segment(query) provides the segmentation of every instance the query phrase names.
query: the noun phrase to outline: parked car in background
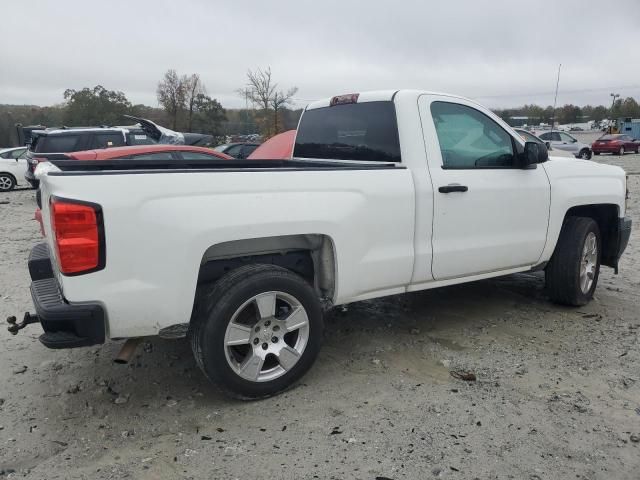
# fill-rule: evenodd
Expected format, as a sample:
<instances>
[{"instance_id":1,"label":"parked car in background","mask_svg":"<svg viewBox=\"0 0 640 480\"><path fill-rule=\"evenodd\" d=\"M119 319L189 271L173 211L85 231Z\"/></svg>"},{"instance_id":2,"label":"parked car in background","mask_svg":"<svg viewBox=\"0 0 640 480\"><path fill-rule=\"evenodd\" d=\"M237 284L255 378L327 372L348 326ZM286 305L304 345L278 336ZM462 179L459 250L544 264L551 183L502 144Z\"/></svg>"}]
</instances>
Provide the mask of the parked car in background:
<instances>
[{"instance_id":1,"label":"parked car in background","mask_svg":"<svg viewBox=\"0 0 640 480\"><path fill-rule=\"evenodd\" d=\"M149 120L125 115L125 117L137 121L138 125L109 127L88 127L54 128L33 131L27 159L29 166L25 176L27 180L35 189L38 185L38 181L34 176L35 167L41 162L54 157L62 153L127 146L162 144L209 146L214 139L211 135L177 132L160 126Z\"/></svg>"},{"instance_id":2,"label":"parked car in background","mask_svg":"<svg viewBox=\"0 0 640 480\"><path fill-rule=\"evenodd\" d=\"M16 148L0 149L0 191L9 191L15 188L16 185L20 185L24 183L24 175L27 169L27 161L26 159L27 147L18 147Z\"/></svg>"},{"instance_id":3,"label":"parked car in background","mask_svg":"<svg viewBox=\"0 0 640 480\"><path fill-rule=\"evenodd\" d=\"M592 143L591 147L594 154L598 155L601 153L611 153L617 155L623 155L628 152L640 153L640 140L632 138L630 135L622 134L608 134L602 136Z\"/></svg>"},{"instance_id":4,"label":"parked car in background","mask_svg":"<svg viewBox=\"0 0 640 480\"><path fill-rule=\"evenodd\" d=\"M289 130L272 137L263 143L248 156L248 159L291 159L296 135L296 130Z\"/></svg>"},{"instance_id":5,"label":"parked car in background","mask_svg":"<svg viewBox=\"0 0 640 480\"><path fill-rule=\"evenodd\" d=\"M194 146L178 145L170 145L154 144L156 145L134 146L128 146L105 149L98 149L68 153L64 156L70 160L94 160L98 161L111 160L127 160L170 161L187 162L192 161L196 162L202 160L230 160L232 157L223 153L217 152L210 148Z\"/></svg>"},{"instance_id":6,"label":"parked car in background","mask_svg":"<svg viewBox=\"0 0 640 480\"><path fill-rule=\"evenodd\" d=\"M573 154L575 158L590 159L592 156L592 152L590 146L580 142L573 136L565 132L554 130L541 133L537 136L542 140L549 143L553 149L567 151Z\"/></svg>"},{"instance_id":7,"label":"parked car in background","mask_svg":"<svg viewBox=\"0 0 640 480\"><path fill-rule=\"evenodd\" d=\"M217 151L231 156L237 159L246 159L261 144L257 143L230 143L228 144L219 145L213 149Z\"/></svg>"},{"instance_id":8,"label":"parked car in background","mask_svg":"<svg viewBox=\"0 0 640 480\"><path fill-rule=\"evenodd\" d=\"M566 151L553 149L550 144L550 142L545 142L530 132L526 130L519 128L513 128L520 136L523 140L533 142L545 147L549 152L550 157L566 157L573 158L574 155Z\"/></svg>"}]
</instances>

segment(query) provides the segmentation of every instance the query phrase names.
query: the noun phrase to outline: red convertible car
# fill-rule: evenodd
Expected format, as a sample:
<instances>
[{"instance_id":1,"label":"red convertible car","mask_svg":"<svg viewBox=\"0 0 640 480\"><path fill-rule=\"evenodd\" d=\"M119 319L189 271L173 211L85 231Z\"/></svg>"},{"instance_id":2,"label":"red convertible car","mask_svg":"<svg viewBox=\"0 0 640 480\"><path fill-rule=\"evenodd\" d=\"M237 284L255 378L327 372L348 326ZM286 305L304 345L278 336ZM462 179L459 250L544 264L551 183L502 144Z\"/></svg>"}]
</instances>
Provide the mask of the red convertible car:
<instances>
[{"instance_id":1,"label":"red convertible car","mask_svg":"<svg viewBox=\"0 0 640 480\"><path fill-rule=\"evenodd\" d=\"M602 136L592 143L592 151L595 155L599 155L601 153L611 153L617 155L623 155L628 152L640 153L640 140L632 138L631 136L624 134L608 134Z\"/></svg>"}]
</instances>

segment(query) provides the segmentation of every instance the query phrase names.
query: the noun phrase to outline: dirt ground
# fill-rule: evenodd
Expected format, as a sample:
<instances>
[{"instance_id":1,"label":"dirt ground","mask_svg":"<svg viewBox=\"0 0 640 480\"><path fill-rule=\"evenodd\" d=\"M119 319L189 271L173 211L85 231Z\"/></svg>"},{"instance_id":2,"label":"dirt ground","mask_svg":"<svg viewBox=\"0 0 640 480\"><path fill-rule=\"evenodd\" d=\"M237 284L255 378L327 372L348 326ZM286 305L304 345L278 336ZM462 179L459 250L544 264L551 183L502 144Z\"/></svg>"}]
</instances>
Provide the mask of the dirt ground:
<instances>
[{"instance_id":1,"label":"dirt ground","mask_svg":"<svg viewBox=\"0 0 640 480\"><path fill-rule=\"evenodd\" d=\"M630 173L630 213L636 226L617 277L605 267L593 302L582 308L563 308L550 303L545 296L541 273L520 274L488 281L359 303L329 314L324 346L317 363L299 386L273 399L247 403L232 401L218 394L196 367L187 342L152 339L140 347L134 362L126 367L111 363L121 344L62 351L47 350L37 341L41 328L33 324L15 337L0 329L0 478L59 479L172 479L179 478L262 479L639 479L640 459L640 154L622 157L600 156L595 160L619 164ZM41 239L36 223L32 220L35 203L32 189L0 194L0 319L32 309L26 260L30 247ZM448 372L457 368L476 372L477 382L454 379Z\"/></svg>"}]
</instances>

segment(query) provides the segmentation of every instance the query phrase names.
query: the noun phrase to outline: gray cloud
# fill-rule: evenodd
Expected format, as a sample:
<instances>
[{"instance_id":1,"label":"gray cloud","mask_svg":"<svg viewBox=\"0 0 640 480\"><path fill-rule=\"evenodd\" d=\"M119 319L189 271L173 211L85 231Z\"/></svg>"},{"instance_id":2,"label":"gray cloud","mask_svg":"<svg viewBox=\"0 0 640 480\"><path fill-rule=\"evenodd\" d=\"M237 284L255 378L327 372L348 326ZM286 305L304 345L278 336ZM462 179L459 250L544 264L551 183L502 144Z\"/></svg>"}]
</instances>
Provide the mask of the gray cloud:
<instances>
[{"instance_id":1,"label":"gray cloud","mask_svg":"<svg viewBox=\"0 0 640 480\"><path fill-rule=\"evenodd\" d=\"M4 2L0 49L0 103L51 104L61 102L63 89L99 85L124 91L132 102L156 105L155 86L168 67L183 73L200 73L210 93L230 108L244 103L233 91L244 85L246 69L269 65L282 87L299 86L298 103L346 92L385 88L417 88L463 94L493 107L533 103L552 104L558 63L563 63L558 103L608 103L610 91L640 98L640 64L630 46L640 44L640 1L620 0L613 7L601 1L571 0L539 2L456 0L445 2L409 1L304 1L195 0L113 1L78 0L56 1L32 0L28 2Z\"/></svg>"}]
</instances>

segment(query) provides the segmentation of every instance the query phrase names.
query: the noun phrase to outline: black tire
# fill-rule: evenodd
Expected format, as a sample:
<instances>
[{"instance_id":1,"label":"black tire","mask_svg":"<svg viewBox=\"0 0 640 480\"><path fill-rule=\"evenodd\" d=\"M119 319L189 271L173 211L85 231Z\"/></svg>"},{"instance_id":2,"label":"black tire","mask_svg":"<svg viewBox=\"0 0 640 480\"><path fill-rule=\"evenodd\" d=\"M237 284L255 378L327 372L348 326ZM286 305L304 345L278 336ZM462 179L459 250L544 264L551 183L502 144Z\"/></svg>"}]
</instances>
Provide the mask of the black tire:
<instances>
[{"instance_id":1,"label":"black tire","mask_svg":"<svg viewBox=\"0 0 640 480\"><path fill-rule=\"evenodd\" d=\"M10 174L5 173L1 173L0 176L0 191L5 192L13 190L15 188L16 182L15 178Z\"/></svg>"},{"instance_id":2,"label":"black tire","mask_svg":"<svg viewBox=\"0 0 640 480\"><path fill-rule=\"evenodd\" d=\"M586 149L581 150L579 154L579 157L582 159L588 160L592 158L591 152L590 150L585 148Z\"/></svg>"},{"instance_id":3,"label":"black tire","mask_svg":"<svg viewBox=\"0 0 640 480\"><path fill-rule=\"evenodd\" d=\"M584 217L568 217L564 223L555 250L549 263L546 268L546 287L551 300L557 303L573 306L582 306L589 302L592 298L597 285L600 270L601 250L601 237L598 225L593 219ZM595 233L597 248L597 259L592 284L587 292L583 292L580 285L580 270L583 257L583 250L587 237L591 232Z\"/></svg>"},{"instance_id":4,"label":"black tire","mask_svg":"<svg viewBox=\"0 0 640 480\"><path fill-rule=\"evenodd\" d=\"M619 150L614 154L617 155L621 156L625 154L625 150L624 146L621 146Z\"/></svg>"},{"instance_id":5,"label":"black tire","mask_svg":"<svg viewBox=\"0 0 640 480\"><path fill-rule=\"evenodd\" d=\"M290 387L306 373L315 361L321 346L324 325L322 307L316 292L303 278L286 269L271 265L254 264L241 267L228 273L211 286L201 287L197 295L188 337L197 363L208 379L218 386L225 394L239 399L248 400L264 398L274 395ZM248 300L259 293L278 291L294 296L306 310L309 326L308 341L300 357L292 368L282 375L272 380L257 382L243 378L231 368L227 359L224 338L227 327L235 312Z\"/></svg>"}]
</instances>

